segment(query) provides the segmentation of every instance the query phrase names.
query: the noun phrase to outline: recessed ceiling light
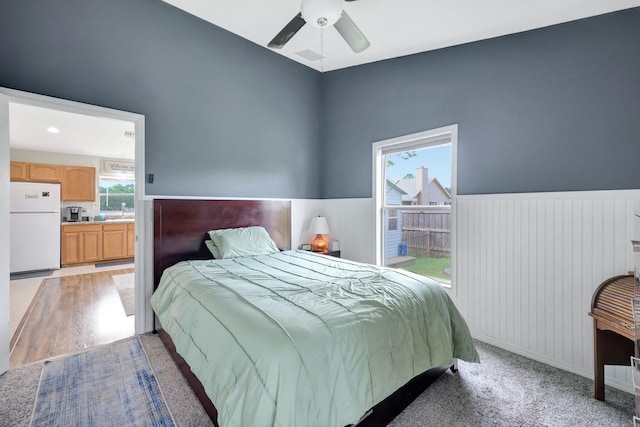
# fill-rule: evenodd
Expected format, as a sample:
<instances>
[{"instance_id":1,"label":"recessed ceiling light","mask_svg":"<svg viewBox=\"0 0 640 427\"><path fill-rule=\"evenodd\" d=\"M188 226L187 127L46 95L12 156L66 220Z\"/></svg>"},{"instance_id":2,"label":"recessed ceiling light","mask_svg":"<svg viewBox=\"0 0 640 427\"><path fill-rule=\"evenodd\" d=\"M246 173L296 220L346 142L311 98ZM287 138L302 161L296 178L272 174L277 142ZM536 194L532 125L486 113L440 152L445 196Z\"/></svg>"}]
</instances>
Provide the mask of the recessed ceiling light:
<instances>
[{"instance_id":1,"label":"recessed ceiling light","mask_svg":"<svg viewBox=\"0 0 640 427\"><path fill-rule=\"evenodd\" d=\"M50 127L46 129L48 130L47 131L51 133L56 134L60 133L60 130L58 128L54 127Z\"/></svg>"}]
</instances>

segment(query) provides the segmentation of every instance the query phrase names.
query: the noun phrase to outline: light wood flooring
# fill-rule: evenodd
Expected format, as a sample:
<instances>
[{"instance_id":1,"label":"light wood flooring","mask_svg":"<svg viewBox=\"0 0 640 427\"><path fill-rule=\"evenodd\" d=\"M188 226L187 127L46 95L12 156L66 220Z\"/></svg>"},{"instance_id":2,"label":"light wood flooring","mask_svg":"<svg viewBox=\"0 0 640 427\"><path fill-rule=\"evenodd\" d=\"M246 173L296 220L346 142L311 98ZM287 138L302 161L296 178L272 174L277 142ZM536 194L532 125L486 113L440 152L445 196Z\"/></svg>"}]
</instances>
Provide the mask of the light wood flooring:
<instances>
[{"instance_id":1,"label":"light wood flooring","mask_svg":"<svg viewBox=\"0 0 640 427\"><path fill-rule=\"evenodd\" d=\"M134 335L134 316L126 316L118 293L111 276L133 272L134 268L124 268L106 271L97 270L91 273L44 279L11 342L10 369L37 361L75 352L101 344L105 344Z\"/></svg>"}]
</instances>

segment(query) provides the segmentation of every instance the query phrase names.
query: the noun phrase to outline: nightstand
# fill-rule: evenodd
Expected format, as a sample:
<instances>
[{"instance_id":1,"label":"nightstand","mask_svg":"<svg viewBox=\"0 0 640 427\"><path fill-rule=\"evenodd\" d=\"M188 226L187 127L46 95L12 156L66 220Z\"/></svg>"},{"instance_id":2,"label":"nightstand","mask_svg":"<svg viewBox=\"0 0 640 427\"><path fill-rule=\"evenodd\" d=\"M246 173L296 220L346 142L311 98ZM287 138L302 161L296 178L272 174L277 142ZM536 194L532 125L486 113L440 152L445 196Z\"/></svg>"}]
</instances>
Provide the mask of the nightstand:
<instances>
[{"instance_id":1,"label":"nightstand","mask_svg":"<svg viewBox=\"0 0 640 427\"><path fill-rule=\"evenodd\" d=\"M319 253L319 254L331 256L339 258L341 257L341 252L340 250L336 250L337 251L316 252Z\"/></svg>"}]
</instances>

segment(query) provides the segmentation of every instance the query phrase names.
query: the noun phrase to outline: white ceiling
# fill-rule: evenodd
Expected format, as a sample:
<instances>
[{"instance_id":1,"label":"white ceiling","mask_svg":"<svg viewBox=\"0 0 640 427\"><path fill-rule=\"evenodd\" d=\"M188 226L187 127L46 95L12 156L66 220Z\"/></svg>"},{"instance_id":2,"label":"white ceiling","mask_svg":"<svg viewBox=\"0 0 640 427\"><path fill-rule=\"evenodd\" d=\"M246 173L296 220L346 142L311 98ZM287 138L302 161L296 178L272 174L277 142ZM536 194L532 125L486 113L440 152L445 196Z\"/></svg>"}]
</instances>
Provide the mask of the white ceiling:
<instances>
[{"instance_id":1,"label":"white ceiling","mask_svg":"<svg viewBox=\"0 0 640 427\"><path fill-rule=\"evenodd\" d=\"M10 124L10 147L15 149L84 155L120 159L135 159L135 137L124 136L125 131L134 132L134 123L130 122L108 118L90 116L10 102L9 108ZM52 134L46 130L53 126L61 131L57 134Z\"/></svg>"},{"instance_id":2,"label":"white ceiling","mask_svg":"<svg viewBox=\"0 0 640 427\"><path fill-rule=\"evenodd\" d=\"M321 47L321 30L307 24L280 50L273 51L320 71L328 71L362 64L524 31L623 9L640 6L640 0L448 0L436 2L420 0L360 0L343 3L344 9L372 44L367 50L357 54L350 49L334 28L324 29L324 39ZM164 1L268 49L267 44L300 10L301 0L277 0L267 1L245 0L164 0ZM296 53L307 49L322 54L326 59L311 62Z\"/></svg>"}]
</instances>

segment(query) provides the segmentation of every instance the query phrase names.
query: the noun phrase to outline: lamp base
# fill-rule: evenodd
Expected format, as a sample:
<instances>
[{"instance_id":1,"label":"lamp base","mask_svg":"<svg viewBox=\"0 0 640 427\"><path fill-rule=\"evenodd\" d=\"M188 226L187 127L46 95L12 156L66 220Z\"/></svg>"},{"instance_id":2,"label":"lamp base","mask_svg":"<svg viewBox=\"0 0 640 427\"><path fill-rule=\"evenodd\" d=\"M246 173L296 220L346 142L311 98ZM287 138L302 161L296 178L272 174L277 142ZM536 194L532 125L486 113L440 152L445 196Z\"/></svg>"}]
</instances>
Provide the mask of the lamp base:
<instances>
[{"instance_id":1,"label":"lamp base","mask_svg":"<svg viewBox=\"0 0 640 427\"><path fill-rule=\"evenodd\" d=\"M311 241L311 243L313 252L326 252L328 249L328 242L324 237L323 235L319 234Z\"/></svg>"}]
</instances>

